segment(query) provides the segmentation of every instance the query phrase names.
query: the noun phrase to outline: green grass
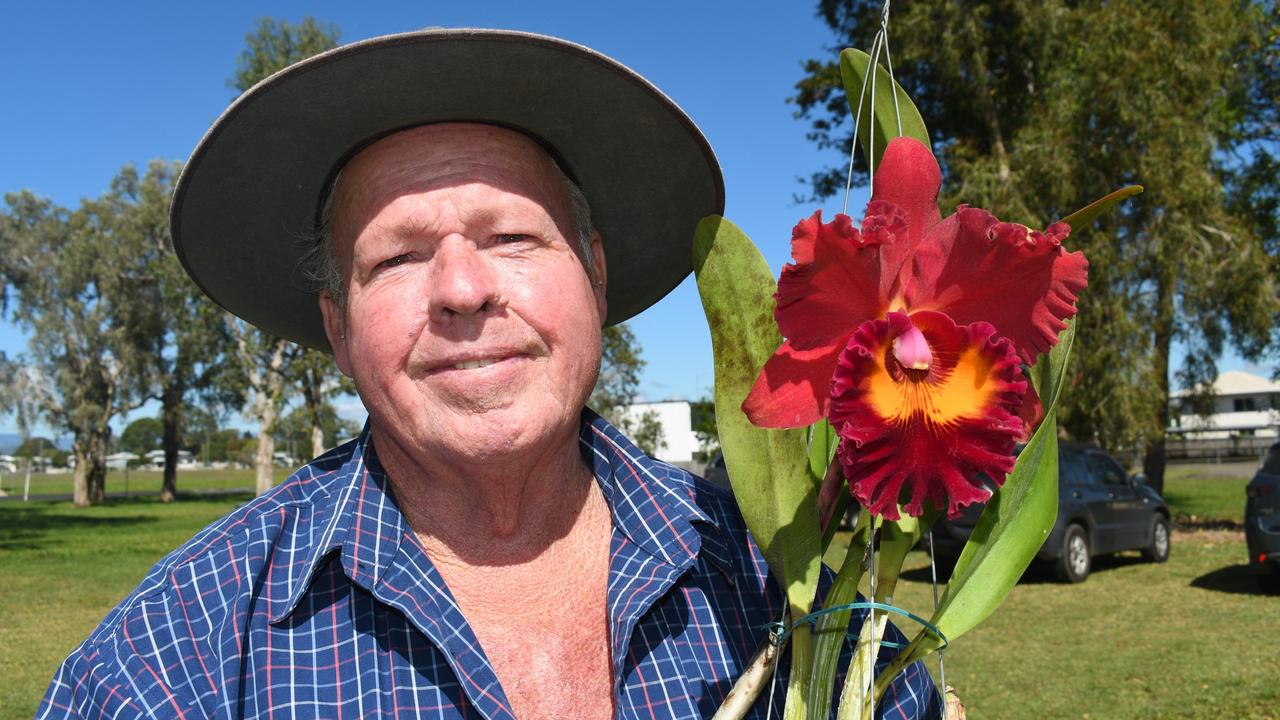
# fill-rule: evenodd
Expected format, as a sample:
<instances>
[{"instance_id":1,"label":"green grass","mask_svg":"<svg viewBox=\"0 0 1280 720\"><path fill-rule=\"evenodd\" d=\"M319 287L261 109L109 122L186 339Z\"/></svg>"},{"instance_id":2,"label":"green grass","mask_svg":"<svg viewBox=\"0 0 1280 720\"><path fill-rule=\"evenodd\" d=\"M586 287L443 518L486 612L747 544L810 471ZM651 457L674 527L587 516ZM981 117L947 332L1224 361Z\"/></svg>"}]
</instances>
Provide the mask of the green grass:
<instances>
[{"instance_id":1,"label":"green grass","mask_svg":"<svg viewBox=\"0 0 1280 720\"><path fill-rule=\"evenodd\" d=\"M178 471L177 486L179 492L198 492L254 489L256 475L253 469L194 469ZM127 492L159 493L162 483L163 475L162 471L112 470L107 473L105 488L108 495ZM70 495L73 490L73 474L69 473L35 473L31 474L30 495ZM25 476L5 473L0 487L11 496L22 496ZM292 469L275 468L275 480L277 484L292 473Z\"/></svg>"},{"instance_id":2,"label":"green grass","mask_svg":"<svg viewBox=\"0 0 1280 720\"><path fill-rule=\"evenodd\" d=\"M1051 581L1051 573L1033 569L988 620L954 642L945 656L947 683L955 687L970 717L986 720L1036 718L1275 718L1280 716L1280 657L1275 648L1280 635L1280 597L1260 593L1248 572L1242 535L1222 533L1174 533L1171 560L1162 566L1143 562L1135 552L1097 560L1094 573L1081 585L1066 585ZM927 619L933 609L926 554L911 553L894 603ZM895 621L909 633L917 630L907 621ZM928 662L937 679L937 661L934 655Z\"/></svg>"},{"instance_id":3,"label":"green grass","mask_svg":"<svg viewBox=\"0 0 1280 720\"><path fill-rule=\"evenodd\" d=\"M76 510L69 502L0 502L0 679L0 718L31 718L58 664L141 579L157 560L202 528L252 496L246 493L234 496L184 497L177 503L163 504L151 498L110 501L102 506Z\"/></svg>"},{"instance_id":4,"label":"green grass","mask_svg":"<svg viewBox=\"0 0 1280 720\"><path fill-rule=\"evenodd\" d=\"M1085 584L1066 587L1034 576L1021 583L991 619L955 642L947 657L947 676L975 718L1273 718L1280 714L1280 653L1280 597L1259 594L1247 573L1244 541L1238 532L1176 534L1169 564L1147 565L1131 554L1103 562ZM103 506L77 510L66 502L0 503L0 719L31 717L57 665L136 584L155 561L210 522L250 498L246 495L186 498L169 506L148 498L116 499ZM1209 517L1232 517L1245 480L1170 477L1168 491L1176 512ZM924 555L913 552L895 602L926 617L932 605ZM194 472L179 475L179 489L231 487L253 483L249 471ZM132 474L130 486L146 479Z\"/></svg>"},{"instance_id":5,"label":"green grass","mask_svg":"<svg viewBox=\"0 0 1280 720\"><path fill-rule=\"evenodd\" d=\"M1245 501L1245 488L1252 476L1229 476L1209 474L1198 468L1191 469L1171 468L1166 477L1164 496L1176 519L1182 522L1204 523L1223 522L1242 524Z\"/></svg>"}]
</instances>

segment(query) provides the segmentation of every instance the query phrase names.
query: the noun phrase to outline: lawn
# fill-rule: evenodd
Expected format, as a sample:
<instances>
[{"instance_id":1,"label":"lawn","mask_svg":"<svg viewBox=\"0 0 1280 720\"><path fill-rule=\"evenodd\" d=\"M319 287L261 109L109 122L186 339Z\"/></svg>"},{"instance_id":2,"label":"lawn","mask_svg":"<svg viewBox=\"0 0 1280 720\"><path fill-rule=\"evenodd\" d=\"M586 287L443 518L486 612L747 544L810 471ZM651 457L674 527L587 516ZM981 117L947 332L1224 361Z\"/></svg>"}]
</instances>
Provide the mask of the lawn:
<instances>
[{"instance_id":1,"label":"lawn","mask_svg":"<svg viewBox=\"0 0 1280 720\"><path fill-rule=\"evenodd\" d=\"M947 657L947 680L959 690L973 718L1274 718L1280 715L1280 652L1280 597L1259 594L1247 572L1242 534L1233 530L1174 534L1171 562L1163 565L1143 564L1136 554L1097 562L1094 574L1081 586L1064 586L1034 574L1023 581L993 618L955 642ZM208 523L250 498L247 494L189 497L168 506L149 498L116 499L103 506L78 510L63 502L0 502L0 691L0 718L30 718L57 664L136 583L157 559ZM1176 514L1237 519L1244 480L1169 480L1169 496L1197 508L1194 513L1175 506ZM931 605L925 555L913 552L895 602L926 616ZM225 476L181 474L179 488L230 487L253 480L230 471ZM129 485L147 480L134 473Z\"/></svg>"},{"instance_id":2,"label":"lawn","mask_svg":"<svg viewBox=\"0 0 1280 720\"><path fill-rule=\"evenodd\" d=\"M177 477L178 492L198 492L240 490L252 490L255 486L256 471L252 469L227 469L223 470L194 469L179 471ZM162 483L163 475L162 471L112 470L107 473L105 488L108 495L123 493L159 493ZM32 473L29 492L31 496L52 495L71 495L73 491L73 474L67 473ZM6 473L0 481L0 488L11 496L22 496L25 477L21 474ZM292 469L276 468L274 480L278 483L292 473Z\"/></svg>"},{"instance_id":3,"label":"lawn","mask_svg":"<svg viewBox=\"0 0 1280 720\"><path fill-rule=\"evenodd\" d=\"M1245 487L1253 475L1227 475L1214 473L1202 466L1185 467L1171 466L1166 476L1164 497L1175 514L1175 519L1181 523L1198 525L1232 523L1238 526L1242 523L1245 501Z\"/></svg>"}]
</instances>

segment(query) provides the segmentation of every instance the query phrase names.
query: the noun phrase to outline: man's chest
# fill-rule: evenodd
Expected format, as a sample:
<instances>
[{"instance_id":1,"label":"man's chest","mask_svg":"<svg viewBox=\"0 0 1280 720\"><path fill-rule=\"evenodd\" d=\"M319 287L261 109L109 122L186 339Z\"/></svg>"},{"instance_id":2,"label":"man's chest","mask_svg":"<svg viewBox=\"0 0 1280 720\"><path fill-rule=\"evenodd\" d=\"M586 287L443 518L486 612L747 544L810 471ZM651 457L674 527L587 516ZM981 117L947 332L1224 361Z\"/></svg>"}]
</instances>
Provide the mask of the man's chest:
<instances>
[{"instance_id":1,"label":"man's chest","mask_svg":"<svg viewBox=\"0 0 1280 720\"><path fill-rule=\"evenodd\" d=\"M519 631L518 623L503 628L488 641L455 609L415 602L420 590L390 584L375 595L343 582L340 567L319 573L287 624L262 626L251 632L241 668L223 667L227 693L242 698L238 716L263 716L288 708L295 717L580 717L609 716L608 700L617 718L663 718L710 717L758 642L769 611L737 598L732 601L703 574L692 571L645 603L638 600L657 580L611 577L613 609L601 621L610 624L609 646L601 651L589 623L569 605L555 627L565 631L553 639ZM567 711L532 702L540 697L569 706ZM561 597L574 591L566 585L560 592ZM610 658L602 670L599 655Z\"/></svg>"}]
</instances>

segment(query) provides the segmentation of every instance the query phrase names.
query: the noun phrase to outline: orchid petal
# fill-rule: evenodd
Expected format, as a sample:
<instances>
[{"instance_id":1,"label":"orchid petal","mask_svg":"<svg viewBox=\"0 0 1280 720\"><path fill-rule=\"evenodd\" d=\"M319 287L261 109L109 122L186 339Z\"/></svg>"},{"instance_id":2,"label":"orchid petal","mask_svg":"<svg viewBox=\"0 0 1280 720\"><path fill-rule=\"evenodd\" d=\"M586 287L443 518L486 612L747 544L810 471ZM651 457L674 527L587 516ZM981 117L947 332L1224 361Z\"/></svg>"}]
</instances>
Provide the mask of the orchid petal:
<instances>
[{"instance_id":1,"label":"orchid petal","mask_svg":"<svg viewBox=\"0 0 1280 720\"><path fill-rule=\"evenodd\" d=\"M993 324L997 334L1011 340L1023 362L1029 364L1054 345L1067 320L1075 314L1077 294L1087 285L1088 262L1081 252L1068 253L1061 245L1071 228L1058 222L1042 232L1011 223L1002 223L985 210L961 206L954 215L933 228L915 253L904 293L906 306L914 310L928 309L943 312L960 325L983 321Z\"/></svg>"},{"instance_id":2,"label":"orchid petal","mask_svg":"<svg viewBox=\"0 0 1280 720\"><path fill-rule=\"evenodd\" d=\"M742 405L742 409L754 425L767 428L792 428L810 425L825 416L830 402L830 382L837 358L848 337L832 344L809 350L796 349L790 341L784 341L772 357L768 360Z\"/></svg>"},{"instance_id":3,"label":"orchid petal","mask_svg":"<svg viewBox=\"0 0 1280 720\"><path fill-rule=\"evenodd\" d=\"M889 142L873 180L872 199L892 203L904 213L907 221L910 244L897 248L904 252L911 252L930 228L941 220L937 202L941 181L940 167L929 147L914 138L900 137Z\"/></svg>"},{"instance_id":4,"label":"orchid petal","mask_svg":"<svg viewBox=\"0 0 1280 720\"><path fill-rule=\"evenodd\" d=\"M963 506L986 500L989 494L978 478L984 473L999 485L1014 465L1013 448L1026 429L1017 414L1028 384L1022 378L1016 351L1007 339L996 337L992 325L980 322L960 327L942 313L925 311L910 314L890 313L885 319L867 322L858 328L839 357L832 384L831 422L842 439L840 458L853 495L873 513L897 520L899 504L908 515L919 516L927 503L956 517ZM903 368L892 355L892 342L913 326L919 329L931 346L934 360L926 372Z\"/></svg>"},{"instance_id":5,"label":"orchid petal","mask_svg":"<svg viewBox=\"0 0 1280 720\"><path fill-rule=\"evenodd\" d=\"M848 215L838 214L831 223L822 223L821 211L817 211L810 218L801 221L794 227L791 245L793 262L784 267L778 284L775 317L782 335L797 349L808 350L831 345L833 359L855 327L864 321L881 315L887 305L881 296L880 244L893 240L892 227L900 229L906 226L886 223L889 227L869 237L854 229ZM824 390L829 376L821 382Z\"/></svg>"}]
</instances>

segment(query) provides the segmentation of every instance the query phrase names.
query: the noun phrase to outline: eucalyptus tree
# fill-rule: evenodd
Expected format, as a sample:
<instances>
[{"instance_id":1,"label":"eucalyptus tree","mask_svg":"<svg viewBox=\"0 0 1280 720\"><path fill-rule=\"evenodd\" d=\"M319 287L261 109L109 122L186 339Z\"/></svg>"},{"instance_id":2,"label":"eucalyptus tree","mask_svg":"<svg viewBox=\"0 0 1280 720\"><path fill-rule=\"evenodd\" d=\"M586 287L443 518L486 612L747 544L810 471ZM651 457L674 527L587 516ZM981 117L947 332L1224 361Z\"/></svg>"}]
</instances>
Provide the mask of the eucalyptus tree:
<instances>
[{"instance_id":1,"label":"eucalyptus tree","mask_svg":"<svg viewBox=\"0 0 1280 720\"><path fill-rule=\"evenodd\" d=\"M1266 212L1244 213L1242 205L1267 193L1266 183L1246 184L1252 160L1274 151L1276 136L1251 129L1274 103L1263 88L1276 86L1265 70L1278 28L1274 4L1225 0L1123 3L1010 0L977 3L921 0L894 6L889 23L894 72L926 118L946 176L941 202L949 208L959 202L987 207L1002 219L1042 227L1121 184L1143 184L1147 191L1089 228L1075 228L1069 246L1084 250L1090 259L1090 288L1080 299L1071 387L1059 412L1060 424L1073 435L1118 450L1141 449L1147 474L1158 488L1163 483L1165 431L1169 423L1170 362L1175 343L1186 349L1177 377L1190 387L1216 376L1216 359L1228 343L1249 359L1269 352L1280 311L1275 292L1276 225L1258 221ZM851 127L834 60L812 60L797 86L798 115L811 121L810 139L847 159ZM840 45L868 48L880 21L880 1L822 0L818 13L835 30ZM843 161L811 178L814 196L827 196L844 187Z\"/></svg>"},{"instance_id":2,"label":"eucalyptus tree","mask_svg":"<svg viewBox=\"0 0 1280 720\"><path fill-rule=\"evenodd\" d=\"M73 434L74 476L74 502L79 507L103 501L105 494L106 460L112 419L135 408L145 400L148 378L145 330L136 323L137 280L143 273L144 256L138 236L117 232L113 194L119 190L119 178L104 198L85 201L72 212L28 191L7 195L0 219L0 281L6 296L5 316L29 334L28 351L12 372L28 412L55 427Z\"/></svg>"},{"instance_id":3,"label":"eucalyptus tree","mask_svg":"<svg viewBox=\"0 0 1280 720\"><path fill-rule=\"evenodd\" d=\"M258 424L258 443L256 461L258 494L263 493L272 486L275 426L291 394L300 392L312 419L313 450L323 445L321 422L330 395L344 387L342 378L329 356L266 333L236 318L226 316L225 324L236 349L237 366L249 395L249 411ZM246 44L229 85L242 93L270 75L292 64L337 46L339 33L336 26L320 23L310 16L297 23L263 17L245 39Z\"/></svg>"},{"instance_id":4,"label":"eucalyptus tree","mask_svg":"<svg viewBox=\"0 0 1280 720\"><path fill-rule=\"evenodd\" d=\"M176 498L178 452L189 407L195 403L217 409L243 403L243 382L226 357L232 350L222 311L208 300L182 269L172 247L168 220L169 202L180 165L153 160L141 176L132 165L122 169L109 193L114 211L110 217L116 236L129 235L141 252L135 286L139 301L133 304L130 322L139 329L139 338L147 347L150 397L161 401L161 447L164 453L164 473L160 500L168 502Z\"/></svg>"}]
</instances>

